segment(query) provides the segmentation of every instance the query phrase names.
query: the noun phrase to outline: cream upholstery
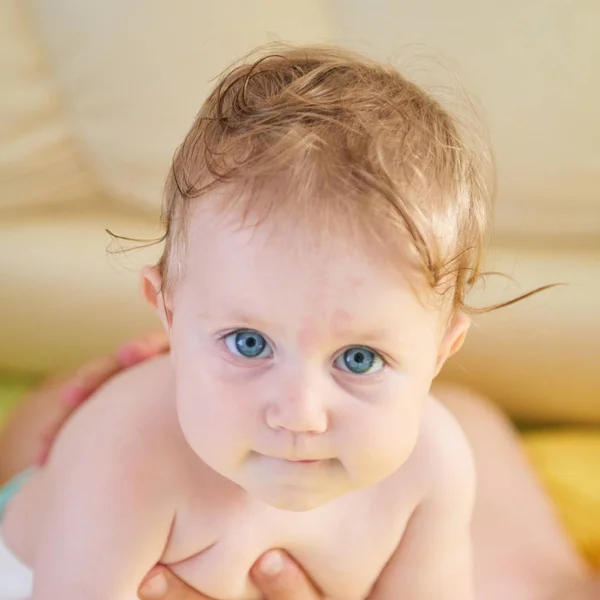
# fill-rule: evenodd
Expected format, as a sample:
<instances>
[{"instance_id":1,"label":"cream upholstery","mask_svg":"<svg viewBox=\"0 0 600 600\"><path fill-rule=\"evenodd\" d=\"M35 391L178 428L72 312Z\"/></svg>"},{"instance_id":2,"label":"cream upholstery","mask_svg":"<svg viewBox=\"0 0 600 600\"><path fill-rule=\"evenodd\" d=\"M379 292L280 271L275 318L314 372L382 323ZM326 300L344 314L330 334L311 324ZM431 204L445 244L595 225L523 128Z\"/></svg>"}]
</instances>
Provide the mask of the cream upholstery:
<instances>
[{"instance_id":1,"label":"cream upholstery","mask_svg":"<svg viewBox=\"0 0 600 600\"><path fill-rule=\"evenodd\" d=\"M600 355L600 253L598 248L572 247L555 243L529 247L514 241L510 243L497 243L489 262L490 269L510 274L519 285L514 285L501 278L491 278L485 289L474 294L470 302L476 306L488 306L496 302L508 300L524 292L551 283L566 283L564 287L555 288L507 308L476 317L464 349L447 368L447 375L473 385L497 400L513 415L525 420L600 421L600 376L598 370Z\"/></svg>"},{"instance_id":2,"label":"cream upholstery","mask_svg":"<svg viewBox=\"0 0 600 600\"><path fill-rule=\"evenodd\" d=\"M324 3L314 0L299 3L290 15L285 3L274 0L247 2L228 0L208 4L194 0L165 0L82 2L71 0L29 0L28 6L63 94L64 106L73 126L73 133L88 164L107 192L123 202L128 201L155 211L160 204L163 181L175 147L181 142L210 86L213 78L232 61L241 57L257 45L278 37L314 41L324 40L330 30Z\"/></svg>"},{"instance_id":3,"label":"cream upholstery","mask_svg":"<svg viewBox=\"0 0 600 600\"><path fill-rule=\"evenodd\" d=\"M600 63L600 4L591 0L570 3L538 0L496 2L469 0L422 0L410 3L376 0L366 3L361 0L334 0L336 18L342 29L344 39L356 40L361 47L382 58L395 57L424 82L454 84L454 78L441 73L440 65L459 75L460 81L476 100L490 129L499 170L499 201L496 222L498 231L512 235L518 233L526 236L570 233L600 237L600 156L598 152L598 135L600 131L600 113L597 109L600 86L597 74ZM415 60L409 57L433 55L436 61Z\"/></svg>"},{"instance_id":4,"label":"cream upholstery","mask_svg":"<svg viewBox=\"0 0 600 600\"><path fill-rule=\"evenodd\" d=\"M136 268L156 256L157 249L125 255L107 255L107 228L130 237L157 237L161 188L173 151L200 105L211 79L227 64L257 44L274 39L344 43L379 57L410 56L404 45L420 42L458 62L466 89L475 92L489 126L499 168L498 228L490 265L516 277L519 288L498 281L472 299L477 304L507 299L511 293L554 282L570 283L516 306L479 318L464 354L451 365L446 375L476 384L519 417L541 420L600 420L600 307L600 180L598 82L595 72L600 61L600 3L493 2L425 0L419 3L398 3L391 0L310 0L300 3L260 0L250 3L227 0L208 4L192 0L108 0L92 3L73 0L4 0L0 5L0 331L0 369L55 370L84 360L157 323L138 298ZM431 83L438 73L413 68L416 78Z\"/></svg>"},{"instance_id":5,"label":"cream upholstery","mask_svg":"<svg viewBox=\"0 0 600 600\"><path fill-rule=\"evenodd\" d=\"M0 208L8 206L29 206L56 201L82 200L90 196L91 186L84 162L78 153L60 103L57 83L47 65L43 50L26 14L24 5L18 0L7 0L0 3L0 138Z\"/></svg>"}]
</instances>

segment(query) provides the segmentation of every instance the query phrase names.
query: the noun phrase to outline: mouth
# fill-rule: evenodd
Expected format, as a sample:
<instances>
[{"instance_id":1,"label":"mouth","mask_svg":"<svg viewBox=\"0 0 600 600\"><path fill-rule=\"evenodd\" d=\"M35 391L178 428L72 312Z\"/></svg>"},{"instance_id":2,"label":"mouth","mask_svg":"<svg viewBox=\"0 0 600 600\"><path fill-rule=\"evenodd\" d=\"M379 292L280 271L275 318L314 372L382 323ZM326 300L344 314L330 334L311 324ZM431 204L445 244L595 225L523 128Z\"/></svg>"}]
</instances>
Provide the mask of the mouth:
<instances>
[{"instance_id":1,"label":"mouth","mask_svg":"<svg viewBox=\"0 0 600 600\"><path fill-rule=\"evenodd\" d=\"M301 464L314 464L324 462L326 462L326 459L311 459L291 458L279 457L257 453L260 455L270 459L277 459L288 463Z\"/></svg>"}]
</instances>

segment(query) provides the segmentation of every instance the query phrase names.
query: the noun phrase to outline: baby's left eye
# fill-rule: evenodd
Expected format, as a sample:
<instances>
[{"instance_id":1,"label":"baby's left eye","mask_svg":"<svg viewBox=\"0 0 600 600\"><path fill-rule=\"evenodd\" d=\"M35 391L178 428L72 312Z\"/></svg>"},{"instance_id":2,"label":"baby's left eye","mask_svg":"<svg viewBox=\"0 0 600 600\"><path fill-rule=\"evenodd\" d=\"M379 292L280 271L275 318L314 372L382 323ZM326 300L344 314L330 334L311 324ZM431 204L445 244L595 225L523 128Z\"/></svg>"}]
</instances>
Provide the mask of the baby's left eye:
<instances>
[{"instance_id":1,"label":"baby's left eye","mask_svg":"<svg viewBox=\"0 0 600 600\"><path fill-rule=\"evenodd\" d=\"M334 362L335 366L344 371L359 375L372 374L381 370L385 364L383 359L379 354L368 348L363 346L357 346L346 349Z\"/></svg>"}]
</instances>

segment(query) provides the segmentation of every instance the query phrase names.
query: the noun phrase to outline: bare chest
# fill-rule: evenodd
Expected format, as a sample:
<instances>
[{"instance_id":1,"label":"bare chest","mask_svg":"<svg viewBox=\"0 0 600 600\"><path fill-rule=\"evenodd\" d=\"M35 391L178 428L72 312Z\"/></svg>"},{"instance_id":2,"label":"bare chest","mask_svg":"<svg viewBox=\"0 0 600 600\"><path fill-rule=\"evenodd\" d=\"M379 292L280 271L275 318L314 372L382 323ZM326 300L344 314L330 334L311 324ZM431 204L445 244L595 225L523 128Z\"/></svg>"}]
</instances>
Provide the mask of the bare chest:
<instances>
[{"instance_id":1,"label":"bare chest","mask_svg":"<svg viewBox=\"0 0 600 600\"><path fill-rule=\"evenodd\" d=\"M217 600L258 600L262 597L249 578L249 570L259 556L271 548L282 548L294 557L306 571L316 585L332 600L359 600L365 598L401 539L413 507L409 503L380 501L363 492L356 492L353 496L306 513L292 513L249 506L217 512L207 521L206 514L182 513L175 524L169 545L162 560L177 574L195 588Z\"/></svg>"}]
</instances>

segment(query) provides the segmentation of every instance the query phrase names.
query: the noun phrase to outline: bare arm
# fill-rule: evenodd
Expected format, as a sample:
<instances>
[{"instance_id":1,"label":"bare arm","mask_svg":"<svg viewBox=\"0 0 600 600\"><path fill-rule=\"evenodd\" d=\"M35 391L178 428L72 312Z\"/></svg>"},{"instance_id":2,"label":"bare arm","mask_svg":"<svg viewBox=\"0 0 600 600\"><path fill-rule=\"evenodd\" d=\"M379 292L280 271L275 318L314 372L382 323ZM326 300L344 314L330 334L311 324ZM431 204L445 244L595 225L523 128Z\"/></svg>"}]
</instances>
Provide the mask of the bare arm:
<instances>
[{"instance_id":1,"label":"bare arm","mask_svg":"<svg viewBox=\"0 0 600 600\"><path fill-rule=\"evenodd\" d=\"M161 477L165 470L155 461L149 447L147 454L139 450L142 431L127 431L126 427L107 428L102 415L94 404L79 413L64 429L55 446L49 464L41 475L45 488L43 510L34 557L34 587L32 600L104 600L111 598L133 597L140 582L162 555L174 516L170 498L164 491L167 487ZM127 393L118 384L105 387L98 394Z\"/></svg>"},{"instance_id":2,"label":"bare arm","mask_svg":"<svg viewBox=\"0 0 600 600\"><path fill-rule=\"evenodd\" d=\"M475 471L470 450L457 424L451 423L454 431L443 455L434 458L432 468L435 475L431 489L413 515L397 549L380 576L368 600L472 600L473 596L470 523L475 491Z\"/></svg>"}]
</instances>

